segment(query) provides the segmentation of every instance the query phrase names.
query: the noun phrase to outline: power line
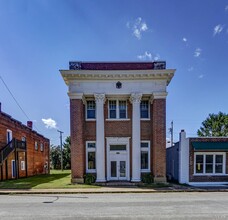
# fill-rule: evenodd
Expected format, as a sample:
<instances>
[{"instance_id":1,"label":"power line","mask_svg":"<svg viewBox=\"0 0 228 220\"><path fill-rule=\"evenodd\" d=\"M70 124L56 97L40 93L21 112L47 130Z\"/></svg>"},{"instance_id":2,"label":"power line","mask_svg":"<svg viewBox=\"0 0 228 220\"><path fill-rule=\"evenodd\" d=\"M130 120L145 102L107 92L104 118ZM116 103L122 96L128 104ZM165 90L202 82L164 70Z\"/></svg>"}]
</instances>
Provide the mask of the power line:
<instances>
[{"instance_id":1,"label":"power line","mask_svg":"<svg viewBox=\"0 0 228 220\"><path fill-rule=\"evenodd\" d=\"M4 85L14 100L25 116L29 121L31 121L28 116L22 108L14 96L5 82L1 76L0 77L0 78L2 81ZM37 127L34 125L34 126L37 130L38 131Z\"/></svg>"}]
</instances>

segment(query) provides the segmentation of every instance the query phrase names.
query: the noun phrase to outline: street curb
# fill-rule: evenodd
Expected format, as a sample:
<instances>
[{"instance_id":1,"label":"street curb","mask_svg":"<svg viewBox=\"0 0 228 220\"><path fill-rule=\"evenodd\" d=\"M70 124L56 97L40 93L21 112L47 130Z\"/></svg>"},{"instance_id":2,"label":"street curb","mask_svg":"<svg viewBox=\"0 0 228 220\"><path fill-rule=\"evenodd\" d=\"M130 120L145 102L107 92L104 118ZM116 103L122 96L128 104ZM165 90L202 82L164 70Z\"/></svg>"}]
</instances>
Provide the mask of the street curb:
<instances>
[{"instance_id":1,"label":"street curb","mask_svg":"<svg viewBox=\"0 0 228 220\"><path fill-rule=\"evenodd\" d=\"M0 195L11 195L28 194L124 194L137 193L135 194L144 193L177 193L184 192L182 193L191 192L189 193L196 192L204 193L207 192L228 192L228 189L195 189L191 190L187 189L181 190L152 190L140 191L142 190L136 191L130 191L132 190L126 191L61 191L63 192L57 191L4 191L0 191Z\"/></svg>"}]
</instances>

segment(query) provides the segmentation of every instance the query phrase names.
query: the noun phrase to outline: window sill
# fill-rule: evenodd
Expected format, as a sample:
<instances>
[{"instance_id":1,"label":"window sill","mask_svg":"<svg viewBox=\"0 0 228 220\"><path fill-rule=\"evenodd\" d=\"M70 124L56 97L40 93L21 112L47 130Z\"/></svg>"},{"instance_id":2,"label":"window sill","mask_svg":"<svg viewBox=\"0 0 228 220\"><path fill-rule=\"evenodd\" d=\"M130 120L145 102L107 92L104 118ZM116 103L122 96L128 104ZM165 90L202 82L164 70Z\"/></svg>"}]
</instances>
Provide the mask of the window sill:
<instances>
[{"instance_id":1,"label":"window sill","mask_svg":"<svg viewBox=\"0 0 228 220\"><path fill-rule=\"evenodd\" d=\"M144 121L150 121L152 119L148 118L142 118L139 120Z\"/></svg>"},{"instance_id":2,"label":"window sill","mask_svg":"<svg viewBox=\"0 0 228 220\"><path fill-rule=\"evenodd\" d=\"M207 174L200 174L196 173L198 174L193 174L193 176L228 176L228 174L223 173L221 174L213 174L215 173Z\"/></svg>"},{"instance_id":3,"label":"window sill","mask_svg":"<svg viewBox=\"0 0 228 220\"><path fill-rule=\"evenodd\" d=\"M149 170L141 170L141 173L148 173L152 171Z\"/></svg>"},{"instance_id":4,"label":"window sill","mask_svg":"<svg viewBox=\"0 0 228 220\"><path fill-rule=\"evenodd\" d=\"M118 118L114 119L106 119L106 121L130 121L130 119L129 118L125 119L121 119Z\"/></svg>"},{"instance_id":5,"label":"window sill","mask_svg":"<svg viewBox=\"0 0 228 220\"><path fill-rule=\"evenodd\" d=\"M96 121L96 119L86 119L86 121Z\"/></svg>"}]
</instances>

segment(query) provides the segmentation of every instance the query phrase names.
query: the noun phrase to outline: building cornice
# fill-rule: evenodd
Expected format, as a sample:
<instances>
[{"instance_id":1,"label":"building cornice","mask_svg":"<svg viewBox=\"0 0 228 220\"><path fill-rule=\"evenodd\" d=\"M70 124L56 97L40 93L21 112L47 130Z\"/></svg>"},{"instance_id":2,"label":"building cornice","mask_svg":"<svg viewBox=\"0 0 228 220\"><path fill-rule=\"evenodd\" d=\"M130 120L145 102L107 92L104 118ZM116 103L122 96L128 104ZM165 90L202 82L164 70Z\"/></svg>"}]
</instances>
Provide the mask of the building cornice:
<instances>
[{"instance_id":1,"label":"building cornice","mask_svg":"<svg viewBox=\"0 0 228 220\"><path fill-rule=\"evenodd\" d=\"M167 84L168 85L174 75L175 69L163 69L161 70L60 70L62 76L66 84L69 85L71 81L72 82L76 80L84 81L103 80L151 80L166 80Z\"/></svg>"}]
</instances>

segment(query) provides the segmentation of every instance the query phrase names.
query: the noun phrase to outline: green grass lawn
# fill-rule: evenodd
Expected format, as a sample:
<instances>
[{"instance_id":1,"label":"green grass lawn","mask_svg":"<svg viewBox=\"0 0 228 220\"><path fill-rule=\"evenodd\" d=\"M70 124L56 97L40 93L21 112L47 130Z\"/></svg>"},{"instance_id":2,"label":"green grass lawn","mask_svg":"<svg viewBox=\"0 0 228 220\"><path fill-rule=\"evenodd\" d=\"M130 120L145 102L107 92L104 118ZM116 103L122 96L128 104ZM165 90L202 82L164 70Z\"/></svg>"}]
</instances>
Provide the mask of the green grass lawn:
<instances>
[{"instance_id":1,"label":"green grass lawn","mask_svg":"<svg viewBox=\"0 0 228 220\"><path fill-rule=\"evenodd\" d=\"M98 186L82 184L71 184L71 171L69 170L63 170L65 171L57 170L51 170L51 171L50 175L39 175L31 177L18 179L16 180L8 180L0 182L0 189L48 189L67 188L89 188L100 187Z\"/></svg>"}]
</instances>

